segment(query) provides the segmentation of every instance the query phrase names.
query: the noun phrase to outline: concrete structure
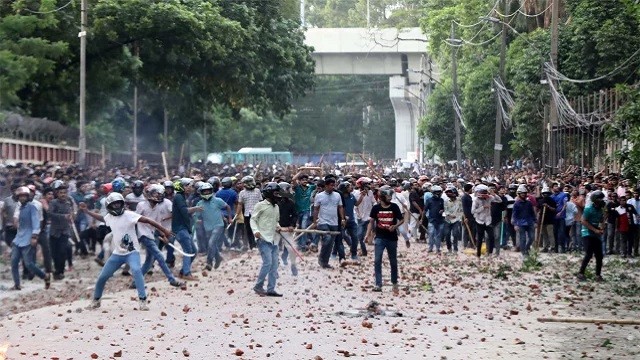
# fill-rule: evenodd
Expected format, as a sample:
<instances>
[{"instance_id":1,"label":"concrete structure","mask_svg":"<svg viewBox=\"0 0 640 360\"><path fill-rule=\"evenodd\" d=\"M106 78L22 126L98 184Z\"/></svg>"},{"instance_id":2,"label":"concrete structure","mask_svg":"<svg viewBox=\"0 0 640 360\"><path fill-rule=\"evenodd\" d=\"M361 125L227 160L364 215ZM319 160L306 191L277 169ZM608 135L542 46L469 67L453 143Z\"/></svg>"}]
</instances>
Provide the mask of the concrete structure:
<instances>
[{"instance_id":1,"label":"concrete structure","mask_svg":"<svg viewBox=\"0 0 640 360\"><path fill-rule=\"evenodd\" d=\"M425 110L425 98L432 82L428 57L426 53L427 39L419 28L397 29L393 28L381 29L351 28L311 28L306 31L306 44L314 48L313 58L316 62L316 74L323 75L389 75L389 94L395 113L395 157L404 159L414 157L419 157L422 153L417 131L418 122Z\"/></svg>"}]
</instances>

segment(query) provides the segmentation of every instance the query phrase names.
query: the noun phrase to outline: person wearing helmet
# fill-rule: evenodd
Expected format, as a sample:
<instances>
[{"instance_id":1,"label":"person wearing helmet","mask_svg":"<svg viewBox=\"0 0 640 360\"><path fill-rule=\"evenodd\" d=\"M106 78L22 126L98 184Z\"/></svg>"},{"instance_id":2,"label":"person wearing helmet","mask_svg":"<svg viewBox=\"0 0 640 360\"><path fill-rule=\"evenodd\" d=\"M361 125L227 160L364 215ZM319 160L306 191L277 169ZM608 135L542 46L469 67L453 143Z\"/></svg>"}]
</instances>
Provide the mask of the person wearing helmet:
<instances>
[{"instance_id":1,"label":"person wearing helmet","mask_svg":"<svg viewBox=\"0 0 640 360\"><path fill-rule=\"evenodd\" d=\"M111 183L113 192L120 193L122 194L127 186L125 180L121 177L116 177Z\"/></svg>"},{"instance_id":2,"label":"person wearing helmet","mask_svg":"<svg viewBox=\"0 0 640 360\"><path fill-rule=\"evenodd\" d=\"M105 239L108 244L110 239L106 239L107 235L110 233L110 229L102 222L96 222L95 225L97 225L96 237L96 241L101 244L101 250L98 254L94 259L95 262L101 266L104 266L105 250ZM94 210L97 210L100 215L105 216L107 213L105 201L107 196L112 192L112 183L104 183L99 188L100 198L96 201Z\"/></svg>"},{"instance_id":3,"label":"person wearing helmet","mask_svg":"<svg viewBox=\"0 0 640 360\"><path fill-rule=\"evenodd\" d=\"M346 221L342 200L340 194L334 191L336 180L332 176L324 180L325 186L324 191L317 193L314 199L313 225L319 230L326 231L339 231L339 221L344 228ZM319 265L324 269L329 269L333 267L329 263L333 246L335 242L335 235L327 234L320 235L321 241L321 249L319 253Z\"/></svg>"},{"instance_id":4,"label":"person wearing helmet","mask_svg":"<svg viewBox=\"0 0 640 360\"><path fill-rule=\"evenodd\" d=\"M174 182L174 186L175 192L172 204L172 216L171 229L176 234L176 238L180 244L184 252L193 254L196 250L192 238L191 214L202 209L198 207L188 207L187 199L193 192L193 179L187 178L182 178ZM191 273L192 257L183 256L182 261L182 267L179 273L179 277L185 280L194 281L199 279ZM167 248L167 262L170 267L174 265L175 259L172 248Z\"/></svg>"},{"instance_id":5,"label":"person wearing helmet","mask_svg":"<svg viewBox=\"0 0 640 360\"><path fill-rule=\"evenodd\" d=\"M236 210L236 218L240 218L244 215L244 222L246 238L249 248L252 249L257 246L253 234L254 232L251 227L251 217L255 206L263 199L261 190L257 188L254 178L251 176L244 176L241 181L244 185L244 189L238 194L238 206Z\"/></svg>"},{"instance_id":6,"label":"person wearing helmet","mask_svg":"<svg viewBox=\"0 0 640 360\"><path fill-rule=\"evenodd\" d=\"M431 190L432 195L425 203L425 216L428 220L429 242L428 252L432 253L435 247L437 255L441 253L441 244L444 226L444 201L442 198L442 188L438 185L432 185Z\"/></svg>"},{"instance_id":7,"label":"person wearing helmet","mask_svg":"<svg viewBox=\"0 0 640 360\"><path fill-rule=\"evenodd\" d=\"M409 230L416 242L426 242L426 236L425 229L422 225L422 221L424 209L423 192L420 183L414 180L411 184L411 189L409 193L410 211L411 215L409 225Z\"/></svg>"},{"instance_id":8,"label":"person wearing helmet","mask_svg":"<svg viewBox=\"0 0 640 360\"><path fill-rule=\"evenodd\" d=\"M278 203L279 211L279 227L283 230L280 234L284 241L284 248L282 255L283 264L287 265L290 261L291 265L292 276L298 276L298 271L296 261L296 251L291 247L296 245L293 242L295 234L293 231L297 223L297 214L295 204L293 200L292 187L288 182L281 182L277 184L280 188L281 196Z\"/></svg>"},{"instance_id":9,"label":"person wearing helmet","mask_svg":"<svg viewBox=\"0 0 640 360\"><path fill-rule=\"evenodd\" d=\"M99 221L106 223L112 230L112 252L97 279L92 302L87 308L96 309L100 307L102 294L107 281L122 265L127 264L133 276L138 294L138 310L148 311L146 292L144 285L144 279L141 269L140 252L140 246L138 238L137 224L147 224L153 227L167 237L171 236L171 232L155 221L132 211L126 210L125 200L121 193L114 192L107 196L105 201L108 214L104 217L89 210L85 202L78 205L81 211Z\"/></svg>"},{"instance_id":10,"label":"person wearing helmet","mask_svg":"<svg viewBox=\"0 0 640 360\"><path fill-rule=\"evenodd\" d=\"M233 217L236 213L236 209L238 202L238 194L233 187L233 181L230 177L226 177L221 180L222 189L218 190L215 194L216 197L222 199L229 207L230 211L228 213L227 208L223 209L223 218L226 222L226 220ZM229 227L225 239L233 239L233 233L237 231L238 222L234 223L234 219L232 219L233 227ZM240 241L234 239L235 244L229 244L229 247L241 248ZM226 226L229 224L225 224L225 228Z\"/></svg>"},{"instance_id":11,"label":"person wearing helmet","mask_svg":"<svg viewBox=\"0 0 640 360\"><path fill-rule=\"evenodd\" d=\"M358 242L357 235L357 230L358 226L356 220L355 209L357 201L353 193L353 189L350 182L344 181L339 184L338 191L341 195L345 215L346 225L340 229L341 234L336 237L336 245L333 250L333 255L342 255L344 260L345 255L342 240L345 239L348 245L350 245L351 260L358 260L357 253Z\"/></svg>"},{"instance_id":12,"label":"person wearing helmet","mask_svg":"<svg viewBox=\"0 0 640 360\"><path fill-rule=\"evenodd\" d=\"M202 184L198 190L201 200L195 205L203 210L195 214L194 219L203 225L205 233L205 237L208 241L207 248L207 257L205 269L209 271L213 268L218 269L223 259L220 253L223 242L225 223L223 220L223 209L227 214L231 214L231 210L228 204L223 200L214 196L214 186L207 182ZM228 215L226 217L229 224L232 220L231 217ZM215 258L215 266L213 263Z\"/></svg>"},{"instance_id":13,"label":"person wearing helmet","mask_svg":"<svg viewBox=\"0 0 640 360\"><path fill-rule=\"evenodd\" d=\"M172 181L168 180L166 181L164 181L163 184L165 191L165 199L171 201L173 200L174 192L174 185Z\"/></svg>"},{"instance_id":14,"label":"person wearing helmet","mask_svg":"<svg viewBox=\"0 0 640 360\"><path fill-rule=\"evenodd\" d=\"M132 192L125 196L125 202L129 210L135 211L137 204L146 200L143 193L145 184L140 180L135 180L131 186Z\"/></svg>"},{"instance_id":15,"label":"person wearing helmet","mask_svg":"<svg viewBox=\"0 0 640 360\"><path fill-rule=\"evenodd\" d=\"M508 185L508 191L505 197L507 201L506 217L505 228L505 236L504 234L505 243L502 248L506 250L510 248L509 242L509 238L515 248L516 244L516 231L513 224L511 222L513 211L513 206L518 197L517 192L518 185L514 183Z\"/></svg>"},{"instance_id":16,"label":"person wearing helmet","mask_svg":"<svg viewBox=\"0 0 640 360\"><path fill-rule=\"evenodd\" d=\"M476 234L476 224L475 219L472 212L473 194L473 183L467 183L463 185L463 193L461 197L461 202L464 216L462 222L467 231L463 231L463 236L462 236L464 248L472 248Z\"/></svg>"},{"instance_id":17,"label":"person wearing helmet","mask_svg":"<svg viewBox=\"0 0 640 360\"><path fill-rule=\"evenodd\" d=\"M365 241L365 237L370 219L371 210L375 202L375 197L371 187L372 182L370 178L366 177L360 177L356 182L357 189L353 191L353 195L357 199L355 212L357 217L357 223L358 227L357 234L359 244L361 248L360 256L367 256L368 253Z\"/></svg>"},{"instance_id":18,"label":"person wearing helmet","mask_svg":"<svg viewBox=\"0 0 640 360\"><path fill-rule=\"evenodd\" d=\"M534 206L528 198L528 188L524 185L519 185L517 188L517 196L514 202L510 222L514 227L515 231L517 231L520 244L519 245L520 250L523 257L527 257L534 240L536 217Z\"/></svg>"},{"instance_id":19,"label":"person wearing helmet","mask_svg":"<svg viewBox=\"0 0 640 360\"><path fill-rule=\"evenodd\" d=\"M29 189L23 186L16 189L15 193L18 203L14 217L14 221L17 225L17 233L12 241L11 262L11 271L14 283L13 290L21 290L20 284L19 267L21 260L31 274L37 276L45 281L45 289L49 289L51 278L50 274L45 274L40 268L35 265L32 252L35 252L38 241L38 237L41 230L41 222L39 218L38 211L34 205L30 203L31 194Z\"/></svg>"},{"instance_id":20,"label":"person wearing helmet","mask_svg":"<svg viewBox=\"0 0 640 360\"><path fill-rule=\"evenodd\" d=\"M543 186L541 193L542 197L538 198L537 202L539 210L538 212L542 220L540 228L543 247L542 252L549 252L550 251L557 252L556 248L557 248L556 240L553 231L553 227L555 220L556 203L551 196L552 192L547 186Z\"/></svg>"},{"instance_id":21,"label":"person wearing helmet","mask_svg":"<svg viewBox=\"0 0 640 360\"><path fill-rule=\"evenodd\" d=\"M296 205L296 209L298 222L297 227L306 229L311 224L312 216L311 210L312 208L312 195L316 189L316 185L309 182L309 175L305 174L300 171L292 177L294 194L294 201ZM312 238L311 234L304 234L299 237L297 246L300 251L306 251L308 245L312 243Z\"/></svg>"},{"instance_id":22,"label":"person wearing helmet","mask_svg":"<svg viewBox=\"0 0 640 360\"><path fill-rule=\"evenodd\" d=\"M585 250L585 255L581 264L577 278L581 281L586 280L585 272L591 258L595 256L596 262L596 267L595 271L596 277L596 281L603 281L601 274L603 254L603 249L601 239L603 232L605 219L603 209L605 206L605 196L602 191L596 190L591 193L591 204L585 207L581 220L582 226L581 233Z\"/></svg>"},{"instance_id":23,"label":"person wearing helmet","mask_svg":"<svg viewBox=\"0 0 640 360\"><path fill-rule=\"evenodd\" d=\"M458 243L461 239L461 222L463 214L462 211L462 204L458 197L454 186L450 186L445 189L444 206L444 219L443 236L449 253L458 251Z\"/></svg>"},{"instance_id":24,"label":"person wearing helmet","mask_svg":"<svg viewBox=\"0 0 640 360\"><path fill-rule=\"evenodd\" d=\"M139 242L145 247L146 251L145 261L142 265L141 270L143 276L147 274L152 267L154 262L157 261L161 269L168 280L170 285L176 287L185 287L185 283L177 280L166 263L164 256L158 246L158 241L162 241L165 245L168 241L165 237L159 236L154 227L145 223L138 223L138 228ZM143 201L138 203L136 207L135 212L140 215L146 217L155 221L169 230L170 225L171 211L171 202L164 197L165 186L158 184L148 185L146 192L147 198ZM135 281L131 284L130 288L135 288Z\"/></svg>"},{"instance_id":25,"label":"person wearing helmet","mask_svg":"<svg viewBox=\"0 0 640 360\"><path fill-rule=\"evenodd\" d=\"M280 235L276 232L280 230L279 222L280 214L278 204L281 193L280 187L274 182L268 182L262 190L262 195L264 199L256 204L253 210L253 214L250 218L251 226L262 259L262 263L255 286L253 288L254 292L262 296L267 296L280 297L283 295L275 291L278 275L277 271L279 262L279 249ZM264 283L268 276L267 290L264 289Z\"/></svg>"},{"instance_id":26,"label":"person wearing helmet","mask_svg":"<svg viewBox=\"0 0 640 360\"><path fill-rule=\"evenodd\" d=\"M473 201L471 210L475 219L477 232L476 253L479 261L481 254L481 248L486 232L487 240L487 248L489 255L493 254L495 237L494 236L494 232L491 226L492 222L491 209L493 203L501 203L502 199L496 194L494 190L483 184L480 184L475 187L476 197Z\"/></svg>"},{"instance_id":27,"label":"person wearing helmet","mask_svg":"<svg viewBox=\"0 0 640 360\"><path fill-rule=\"evenodd\" d=\"M70 224L73 219L72 215L73 209L73 205L72 201L69 197L67 188L65 184L60 184L54 189L55 199L51 201L49 206L50 226L50 240L51 250L54 266L54 280L60 280L64 279L65 261L71 260L71 249L69 246L69 239L71 232Z\"/></svg>"},{"instance_id":28,"label":"person wearing helmet","mask_svg":"<svg viewBox=\"0 0 640 360\"><path fill-rule=\"evenodd\" d=\"M389 261L391 273L391 280L394 293L398 293L398 281L397 248L398 238L397 229L404 221L401 211L397 204L391 202L394 191L391 187L385 185L380 188L378 192L379 203L373 206L370 214L371 220L368 226L366 238L368 243L374 242L374 261L375 285L372 291L378 292L382 292L382 259L384 251L386 250Z\"/></svg>"},{"instance_id":29,"label":"person wearing helmet","mask_svg":"<svg viewBox=\"0 0 640 360\"><path fill-rule=\"evenodd\" d=\"M213 186L213 194L216 194L220 188L221 184L221 181L219 177L217 176L212 176L206 181Z\"/></svg>"}]
</instances>

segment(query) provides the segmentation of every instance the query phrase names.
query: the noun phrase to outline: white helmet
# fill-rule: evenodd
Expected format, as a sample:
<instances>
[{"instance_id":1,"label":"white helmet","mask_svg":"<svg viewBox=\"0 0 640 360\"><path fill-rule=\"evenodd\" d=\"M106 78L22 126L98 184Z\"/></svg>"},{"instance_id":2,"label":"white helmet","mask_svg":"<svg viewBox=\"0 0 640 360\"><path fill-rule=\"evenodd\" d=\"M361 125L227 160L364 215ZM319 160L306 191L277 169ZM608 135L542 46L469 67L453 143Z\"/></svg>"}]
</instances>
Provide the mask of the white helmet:
<instances>
[{"instance_id":1,"label":"white helmet","mask_svg":"<svg viewBox=\"0 0 640 360\"><path fill-rule=\"evenodd\" d=\"M106 197L105 201L105 205L108 211L111 215L118 216L123 214L125 210L125 203L124 198L121 193L113 192ZM115 208L115 204L121 201L121 206Z\"/></svg>"},{"instance_id":2,"label":"white helmet","mask_svg":"<svg viewBox=\"0 0 640 360\"><path fill-rule=\"evenodd\" d=\"M438 185L434 185L433 187L432 185L431 192L442 192L442 187Z\"/></svg>"},{"instance_id":3,"label":"white helmet","mask_svg":"<svg viewBox=\"0 0 640 360\"><path fill-rule=\"evenodd\" d=\"M523 184L519 185L517 189L517 193L528 193L528 191L527 187Z\"/></svg>"},{"instance_id":4,"label":"white helmet","mask_svg":"<svg viewBox=\"0 0 640 360\"><path fill-rule=\"evenodd\" d=\"M485 185L484 184L480 184L475 187L475 192L480 192L484 193L488 192L489 188Z\"/></svg>"},{"instance_id":5,"label":"white helmet","mask_svg":"<svg viewBox=\"0 0 640 360\"><path fill-rule=\"evenodd\" d=\"M29 188L25 186L20 186L22 187L18 187L15 191L15 195L17 196L24 195L30 196L31 194L30 190Z\"/></svg>"}]
</instances>

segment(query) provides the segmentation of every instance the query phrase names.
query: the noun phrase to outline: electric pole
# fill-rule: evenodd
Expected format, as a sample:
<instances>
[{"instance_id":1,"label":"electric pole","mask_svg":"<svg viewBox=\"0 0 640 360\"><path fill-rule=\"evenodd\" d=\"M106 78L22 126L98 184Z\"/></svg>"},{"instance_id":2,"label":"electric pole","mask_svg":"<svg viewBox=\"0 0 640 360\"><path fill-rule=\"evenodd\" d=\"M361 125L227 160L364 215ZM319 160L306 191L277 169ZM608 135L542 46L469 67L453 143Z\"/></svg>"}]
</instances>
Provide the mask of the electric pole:
<instances>
[{"instance_id":1,"label":"electric pole","mask_svg":"<svg viewBox=\"0 0 640 360\"><path fill-rule=\"evenodd\" d=\"M138 159L138 140L137 135L138 113L138 93L137 80L134 87L133 108L133 145L132 154L133 166L137 169ZM135 54L139 59L139 48L137 44L134 44L135 50Z\"/></svg>"},{"instance_id":2,"label":"electric pole","mask_svg":"<svg viewBox=\"0 0 640 360\"><path fill-rule=\"evenodd\" d=\"M554 130L558 125L558 118L557 105L552 95L550 98L550 106L549 110L550 126L551 129L550 134L551 139L549 149L549 155L551 168L550 173L553 174L555 169L556 161L556 142L557 142ZM552 3L551 36L551 45L550 54L552 63L551 66L555 69L557 69L558 63L558 24L559 0L550 0L554 2Z\"/></svg>"},{"instance_id":3,"label":"electric pole","mask_svg":"<svg viewBox=\"0 0 640 360\"><path fill-rule=\"evenodd\" d=\"M454 108L454 120L455 136L456 158L459 170L462 166L461 141L461 137L460 120ZM458 93L457 84L457 47L452 47L452 75L453 95L454 99L457 99L457 91ZM452 21L451 28L451 41L454 42L455 36L455 25Z\"/></svg>"},{"instance_id":4,"label":"electric pole","mask_svg":"<svg viewBox=\"0 0 640 360\"><path fill-rule=\"evenodd\" d=\"M306 25L305 20L305 0L301 0L300 3L300 17L301 27L305 27Z\"/></svg>"},{"instance_id":5,"label":"electric pole","mask_svg":"<svg viewBox=\"0 0 640 360\"><path fill-rule=\"evenodd\" d=\"M501 168L500 163L500 157L503 146L501 142L502 132L502 113L500 103L501 100L499 96L498 89L495 89L496 101L496 115L495 126L494 149L494 157L493 161L494 169L497 172ZM501 44L500 57L499 72L499 76L502 82L506 84L505 77L505 67L506 39L507 28L506 24L507 18L502 18ZM509 0L503 0L504 4L504 11L505 16L508 12L508 6Z\"/></svg>"},{"instance_id":6,"label":"electric pole","mask_svg":"<svg viewBox=\"0 0 640 360\"><path fill-rule=\"evenodd\" d=\"M82 166L86 166L86 133L85 135L86 127L86 109L85 105L86 99L86 42L87 28L86 30L87 22L87 0L81 0L81 30L78 35L80 38L80 96L79 103L80 101L79 116L79 150L78 163Z\"/></svg>"}]
</instances>

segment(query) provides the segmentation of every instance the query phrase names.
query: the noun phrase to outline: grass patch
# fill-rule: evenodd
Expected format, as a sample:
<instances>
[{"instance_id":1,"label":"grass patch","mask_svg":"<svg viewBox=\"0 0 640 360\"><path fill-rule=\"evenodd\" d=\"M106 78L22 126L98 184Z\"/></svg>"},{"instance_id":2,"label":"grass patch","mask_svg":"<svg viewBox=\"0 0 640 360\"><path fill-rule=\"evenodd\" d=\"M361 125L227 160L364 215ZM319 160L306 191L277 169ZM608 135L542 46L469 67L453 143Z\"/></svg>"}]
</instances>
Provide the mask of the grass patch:
<instances>
[{"instance_id":1,"label":"grass patch","mask_svg":"<svg viewBox=\"0 0 640 360\"><path fill-rule=\"evenodd\" d=\"M509 274L513 272L513 271L510 265L506 264L501 264L494 275L494 278L502 280L508 280L508 278Z\"/></svg>"},{"instance_id":2,"label":"grass patch","mask_svg":"<svg viewBox=\"0 0 640 360\"><path fill-rule=\"evenodd\" d=\"M521 269L522 272L535 272L539 270L543 267L543 265L538 259L538 252L534 250L524 259Z\"/></svg>"}]
</instances>

